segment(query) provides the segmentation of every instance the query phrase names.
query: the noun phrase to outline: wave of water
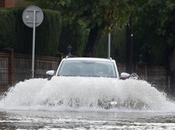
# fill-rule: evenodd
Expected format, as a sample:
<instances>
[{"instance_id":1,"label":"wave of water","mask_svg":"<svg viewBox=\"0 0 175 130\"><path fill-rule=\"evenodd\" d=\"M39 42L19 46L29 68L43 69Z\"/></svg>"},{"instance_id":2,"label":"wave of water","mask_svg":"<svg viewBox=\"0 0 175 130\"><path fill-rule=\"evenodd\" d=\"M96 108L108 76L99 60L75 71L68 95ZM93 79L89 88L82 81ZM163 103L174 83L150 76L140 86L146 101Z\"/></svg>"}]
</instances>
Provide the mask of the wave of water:
<instances>
[{"instance_id":1,"label":"wave of water","mask_svg":"<svg viewBox=\"0 0 175 130\"><path fill-rule=\"evenodd\" d=\"M40 106L40 108L57 108L62 109L69 108L80 109L84 108L89 109L118 109L122 110L126 109L128 110L132 109L137 110L148 110L169 111L173 111L175 107L174 103L169 101L164 93L160 92L155 88L151 86L148 82L141 80L128 79L126 80L119 80L111 78L98 78L76 77L54 77L50 80L44 79L33 79L27 80L23 82L20 82L10 89L4 96L0 101L0 108L14 108L18 109L22 108L37 109L37 106Z\"/></svg>"}]
</instances>

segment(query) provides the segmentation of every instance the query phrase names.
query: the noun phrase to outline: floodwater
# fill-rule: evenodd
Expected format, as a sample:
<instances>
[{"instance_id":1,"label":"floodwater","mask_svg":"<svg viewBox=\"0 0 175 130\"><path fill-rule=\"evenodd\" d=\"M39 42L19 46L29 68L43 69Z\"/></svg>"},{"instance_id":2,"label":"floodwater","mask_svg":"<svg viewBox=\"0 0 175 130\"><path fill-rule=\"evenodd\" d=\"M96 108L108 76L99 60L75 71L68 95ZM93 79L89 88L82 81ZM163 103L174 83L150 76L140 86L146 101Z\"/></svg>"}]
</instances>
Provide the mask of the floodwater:
<instances>
[{"instance_id":1,"label":"floodwater","mask_svg":"<svg viewBox=\"0 0 175 130\"><path fill-rule=\"evenodd\" d=\"M129 79L130 80L120 81L115 79L101 78L97 78L63 77L59 78L55 77L49 81L46 79L33 79L24 81L19 83L13 87L6 93L3 96L0 101L0 129L20 129L18 130L32 129L51 130L60 129L69 130L73 129L78 130L88 129L93 130L97 129L104 130L175 130L175 102L167 98L165 93L159 91L148 83L146 81Z\"/></svg>"},{"instance_id":2,"label":"floodwater","mask_svg":"<svg viewBox=\"0 0 175 130\"><path fill-rule=\"evenodd\" d=\"M97 112L93 111L89 112L71 111L42 111L36 110L38 111L6 111L0 112L0 128L3 129L41 129L47 130L47 129L51 130L58 129L73 129L77 130L88 129L95 130L93 129L108 130L115 130L113 129L120 130L174 130L175 128L175 113L171 113L149 112L113 112L105 111Z\"/></svg>"}]
</instances>

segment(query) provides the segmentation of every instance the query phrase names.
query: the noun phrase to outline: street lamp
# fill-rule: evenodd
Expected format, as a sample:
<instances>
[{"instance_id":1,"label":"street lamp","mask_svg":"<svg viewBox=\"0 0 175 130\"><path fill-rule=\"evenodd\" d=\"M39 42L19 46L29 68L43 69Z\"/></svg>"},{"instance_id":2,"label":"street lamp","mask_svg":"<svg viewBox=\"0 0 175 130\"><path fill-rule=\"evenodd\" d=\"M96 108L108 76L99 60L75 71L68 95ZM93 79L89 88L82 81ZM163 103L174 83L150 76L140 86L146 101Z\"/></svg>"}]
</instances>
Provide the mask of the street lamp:
<instances>
[{"instance_id":1,"label":"street lamp","mask_svg":"<svg viewBox=\"0 0 175 130\"><path fill-rule=\"evenodd\" d=\"M133 0L129 0L128 3L131 8L131 14L129 16L129 20L127 26L127 40L128 38L127 43L127 68L126 68L129 73L133 73L134 71L134 45L133 41L134 43L133 39L134 41L133 26L133 19L132 21L133 15L132 17L133 11Z\"/></svg>"}]
</instances>

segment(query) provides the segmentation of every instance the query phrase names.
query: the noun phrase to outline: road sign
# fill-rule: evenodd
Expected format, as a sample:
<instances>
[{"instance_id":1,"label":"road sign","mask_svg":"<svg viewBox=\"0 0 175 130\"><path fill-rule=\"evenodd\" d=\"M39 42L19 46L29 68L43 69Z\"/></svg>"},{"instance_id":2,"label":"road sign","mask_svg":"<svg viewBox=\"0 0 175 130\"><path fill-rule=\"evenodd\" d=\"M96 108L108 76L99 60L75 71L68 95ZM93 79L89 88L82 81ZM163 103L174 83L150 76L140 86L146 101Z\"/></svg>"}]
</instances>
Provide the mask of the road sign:
<instances>
[{"instance_id":1,"label":"road sign","mask_svg":"<svg viewBox=\"0 0 175 130\"><path fill-rule=\"evenodd\" d=\"M23 11L22 18L25 25L31 28L33 28L34 20L33 21L34 17L34 11L35 13L35 27L38 27L42 22L44 18L43 11L37 6L32 5L30 6L29 6Z\"/></svg>"},{"instance_id":2,"label":"road sign","mask_svg":"<svg viewBox=\"0 0 175 130\"><path fill-rule=\"evenodd\" d=\"M34 78L34 72L35 66L34 68L35 58L35 37L36 27L37 27L42 23L44 16L42 11L39 7L32 5L30 6L29 6L23 11L22 18L25 25L31 28L33 28L33 34L32 47L33 45L32 50L32 78Z\"/></svg>"}]
</instances>

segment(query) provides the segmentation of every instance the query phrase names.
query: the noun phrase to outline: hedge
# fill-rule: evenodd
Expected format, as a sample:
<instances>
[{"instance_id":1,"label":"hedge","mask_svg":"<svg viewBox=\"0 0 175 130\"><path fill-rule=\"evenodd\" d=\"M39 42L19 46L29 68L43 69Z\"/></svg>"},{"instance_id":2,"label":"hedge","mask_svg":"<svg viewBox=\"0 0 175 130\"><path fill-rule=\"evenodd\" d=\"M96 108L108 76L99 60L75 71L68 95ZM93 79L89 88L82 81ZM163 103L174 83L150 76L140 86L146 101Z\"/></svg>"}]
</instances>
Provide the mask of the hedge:
<instances>
[{"instance_id":1,"label":"hedge","mask_svg":"<svg viewBox=\"0 0 175 130\"><path fill-rule=\"evenodd\" d=\"M31 53L32 45L32 29L25 26L22 20L22 15L23 9L0 9L0 49L9 48L14 48L15 52L26 53ZM36 53L40 55L56 55L58 51L59 39L60 34L61 30L61 17L59 13L59 12L48 10L44 10L44 18L43 22L40 26L36 28Z\"/></svg>"}]
</instances>

